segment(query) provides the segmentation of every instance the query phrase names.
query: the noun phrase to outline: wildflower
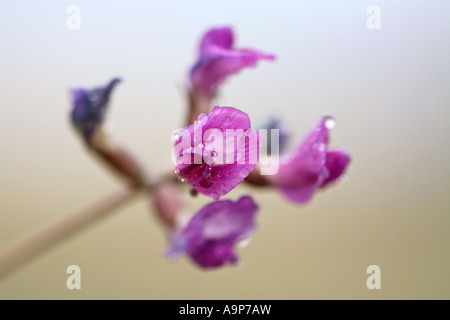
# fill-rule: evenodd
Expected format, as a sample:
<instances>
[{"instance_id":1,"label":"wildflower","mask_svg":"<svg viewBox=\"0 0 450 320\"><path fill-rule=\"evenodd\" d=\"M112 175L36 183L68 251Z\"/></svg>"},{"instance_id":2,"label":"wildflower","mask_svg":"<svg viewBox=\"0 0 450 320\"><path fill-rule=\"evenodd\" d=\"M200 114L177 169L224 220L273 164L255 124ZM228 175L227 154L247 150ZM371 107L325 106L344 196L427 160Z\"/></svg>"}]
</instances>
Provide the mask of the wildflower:
<instances>
[{"instance_id":1,"label":"wildflower","mask_svg":"<svg viewBox=\"0 0 450 320\"><path fill-rule=\"evenodd\" d=\"M121 176L127 179L133 185L140 185L145 184L146 178L142 167L136 157L127 150L118 144L112 139L111 135L104 131L102 127L112 92L116 85L122 80L118 78L113 78L106 86L92 89L77 88L72 90L72 98L73 108L71 112L71 121L77 131L85 141L90 150L94 151L97 156L106 164Z\"/></svg>"},{"instance_id":2,"label":"wildflower","mask_svg":"<svg viewBox=\"0 0 450 320\"><path fill-rule=\"evenodd\" d=\"M185 180L196 190L217 200L221 196L226 194L239 184L254 168L259 158L259 134L251 128L250 120L247 114L237 109L230 107L214 107L210 114L200 114L198 121L182 130L179 138L175 143L176 166L175 171L181 180Z\"/></svg>"},{"instance_id":3,"label":"wildflower","mask_svg":"<svg viewBox=\"0 0 450 320\"><path fill-rule=\"evenodd\" d=\"M168 257L176 258L186 252L195 263L204 268L212 268L221 266L227 263L236 264L239 260L239 258L234 250L235 243L248 238L255 227L254 220L258 207L250 196L242 196L238 201L234 202L230 200L222 200L211 202L198 211L182 230L179 231L173 236L172 241L166 253Z\"/></svg>"},{"instance_id":4,"label":"wildflower","mask_svg":"<svg viewBox=\"0 0 450 320\"><path fill-rule=\"evenodd\" d=\"M346 151L338 150L328 150L329 134L329 129L334 125L335 121L333 117L324 115L321 119L315 129L310 132L296 150L289 154L283 154L280 158L280 163L278 173L272 176L267 176L272 185L276 186L288 199L296 203L306 203L311 199L317 189L324 188L337 180L345 171L350 162L350 156Z\"/></svg>"},{"instance_id":5,"label":"wildflower","mask_svg":"<svg viewBox=\"0 0 450 320\"><path fill-rule=\"evenodd\" d=\"M107 109L111 94L116 84L120 82L121 80L117 78L113 78L106 86L93 89L85 89L81 88L73 89L72 92L73 108L71 114L71 119L73 124L77 130L84 138L88 144L96 130L103 122L106 109Z\"/></svg>"}]
</instances>

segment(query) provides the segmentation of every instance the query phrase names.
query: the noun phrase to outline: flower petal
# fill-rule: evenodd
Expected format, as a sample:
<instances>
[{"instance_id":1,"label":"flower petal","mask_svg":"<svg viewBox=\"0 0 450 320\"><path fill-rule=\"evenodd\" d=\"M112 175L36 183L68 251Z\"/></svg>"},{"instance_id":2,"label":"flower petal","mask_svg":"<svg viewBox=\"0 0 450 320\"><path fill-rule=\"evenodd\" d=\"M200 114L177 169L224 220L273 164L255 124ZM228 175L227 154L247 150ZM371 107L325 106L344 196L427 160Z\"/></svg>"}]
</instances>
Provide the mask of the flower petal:
<instances>
[{"instance_id":1,"label":"flower petal","mask_svg":"<svg viewBox=\"0 0 450 320\"><path fill-rule=\"evenodd\" d=\"M213 28L206 32L201 41L200 48L200 54L208 54L210 49L215 47L219 47L229 49L233 46L233 33L231 27L223 27L221 28Z\"/></svg>"},{"instance_id":2,"label":"flower petal","mask_svg":"<svg viewBox=\"0 0 450 320\"><path fill-rule=\"evenodd\" d=\"M106 109L107 109L111 94L116 84L122 80L114 77L106 86L93 89L76 88L71 91L72 95L73 107L71 114L71 119L73 124L79 133L88 141L99 125L103 122Z\"/></svg>"},{"instance_id":3,"label":"flower petal","mask_svg":"<svg viewBox=\"0 0 450 320\"><path fill-rule=\"evenodd\" d=\"M251 129L250 120L247 114L237 109L230 107L214 107L210 114L203 114L199 116L199 121L195 124L185 128L183 136L192 140L187 144L188 148L177 155L177 164L175 170L181 179L184 179L199 192L217 199L221 196L226 194L239 184L252 171L259 159L259 135L255 130ZM175 142L175 149L181 141ZM196 162L195 157L202 157Z\"/></svg>"},{"instance_id":4,"label":"flower petal","mask_svg":"<svg viewBox=\"0 0 450 320\"><path fill-rule=\"evenodd\" d=\"M268 177L275 186L277 186L284 195L293 202L302 204L308 202L314 194L315 190L320 187L329 175L326 165L327 153L327 148L329 137L329 130L327 126L332 118L324 115L321 119L315 129L311 131L297 149L292 155L285 155L280 158L280 166L277 174Z\"/></svg>"},{"instance_id":5,"label":"flower petal","mask_svg":"<svg viewBox=\"0 0 450 320\"><path fill-rule=\"evenodd\" d=\"M349 164L351 160L350 155L346 151L335 150L327 152L326 158L326 168L328 172L328 176L322 183L321 187L324 187L336 181L345 171Z\"/></svg>"},{"instance_id":6,"label":"flower petal","mask_svg":"<svg viewBox=\"0 0 450 320\"><path fill-rule=\"evenodd\" d=\"M249 49L245 49L237 50L232 48L233 44L233 32L229 27L217 28L209 30L204 36L200 45L200 55L197 61L190 71L190 78L193 92L210 99L216 94L217 88L228 76L236 73L245 67L255 67L258 60L261 59L273 60L274 56L257 50Z\"/></svg>"},{"instance_id":7,"label":"flower petal","mask_svg":"<svg viewBox=\"0 0 450 320\"><path fill-rule=\"evenodd\" d=\"M196 250L191 253L191 257L197 264L203 268L212 268L222 266L223 264L230 263L234 264L238 262L238 257L235 253L233 249L231 244L221 241L212 240L208 241L202 246Z\"/></svg>"},{"instance_id":8,"label":"flower petal","mask_svg":"<svg viewBox=\"0 0 450 320\"><path fill-rule=\"evenodd\" d=\"M222 200L209 203L197 212L183 230L174 235L171 245L167 251L168 255L178 255L183 251L189 254L192 260L202 267L207 268L217 267L227 263L235 263L239 260L233 248L236 242L243 238L248 237L255 227L254 218L258 208L256 204L250 196L243 196L238 201Z\"/></svg>"}]
</instances>

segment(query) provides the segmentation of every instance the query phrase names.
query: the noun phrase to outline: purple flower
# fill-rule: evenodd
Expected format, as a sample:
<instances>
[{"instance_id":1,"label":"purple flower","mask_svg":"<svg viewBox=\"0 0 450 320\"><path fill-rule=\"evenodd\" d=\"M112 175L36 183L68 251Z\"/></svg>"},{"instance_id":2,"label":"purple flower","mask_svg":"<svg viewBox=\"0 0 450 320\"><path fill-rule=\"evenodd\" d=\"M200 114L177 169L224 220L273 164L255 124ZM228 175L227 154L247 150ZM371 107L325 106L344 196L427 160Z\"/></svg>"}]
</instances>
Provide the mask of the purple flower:
<instances>
[{"instance_id":1,"label":"purple flower","mask_svg":"<svg viewBox=\"0 0 450 320\"><path fill-rule=\"evenodd\" d=\"M347 152L340 150L328 150L329 134L329 129L334 126L335 121L333 117L329 116L323 116L314 130L311 131L297 149L292 154L285 154L280 157L280 165L277 174L268 177L272 184L276 186L288 199L296 203L306 203L311 199L317 189L322 188L337 180L345 171L350 162L350 156Z\"/></svg>"},{"instance_id":2,"label":"purple flower","mask_svg":"<svg viewBox=\"0 0 450 320\"><path fill-rule=\"evenodd\" d=\"M247 114L237 109L230 107L221 107L215 106L209 114L202 114L198 117L199 121L187 127L181 131L178 139L175 143L174 151L176 158L176 166L175 171L181 180L185 180L199 192L210 196L216 200L221 196L226 194L240 183L252 171L259 159L259 134L251 128L250 120Z\"/></svg>"},{"instance_id":3,"label":"purple flower","mask_svg":"<svg viewBox=\"0 0 450 320\"><path fill-rule=\"evenodd\" d=\"M107 109L111 94L116 84L122 80L114 77L106 86L92 89L75 88L71 91L73 103L73 108L71 114L71 119L73 124L77 130L84 138L88 142L99 125L101 125L103 121L106 109Z\"/></svg>"},{"instance_id":4,"label":"purple flower","mask_svg":"<svg viewBox=\"0 0 450 320\"><path fill-rule=\"evenodd\" d=\"M208 99L212 99L215 96L218 85L222 83L228 75L235 74L245 67L255 67L259 59L274 60L274 56L260 51L249 49L242 49L238 50L233 48L233 33L232 29L228 27L222 28L214 28L205 33L201 41L199 49L199 59L190 71L190 78L193 91L198 93Z\"/></svg>"},{"instance_id":5,"label":"purple flower","mask_svg":"<svg viewBox=\"0 0 450 320\"><path fill-rule=\"evenodd\" d=\"M248 237L255 227L254 218L257 211L258 207L250 196L243 196L236 202L225 200L216 201L208 204L198 211L183 229L175 234L169 247L166 254L170 257L177 257L186 252L193 261L203 268L210 268L222 266L224 264L229 263L236 264L239 259L233 248L235 243Z\"/></svg>"}]
</instances>

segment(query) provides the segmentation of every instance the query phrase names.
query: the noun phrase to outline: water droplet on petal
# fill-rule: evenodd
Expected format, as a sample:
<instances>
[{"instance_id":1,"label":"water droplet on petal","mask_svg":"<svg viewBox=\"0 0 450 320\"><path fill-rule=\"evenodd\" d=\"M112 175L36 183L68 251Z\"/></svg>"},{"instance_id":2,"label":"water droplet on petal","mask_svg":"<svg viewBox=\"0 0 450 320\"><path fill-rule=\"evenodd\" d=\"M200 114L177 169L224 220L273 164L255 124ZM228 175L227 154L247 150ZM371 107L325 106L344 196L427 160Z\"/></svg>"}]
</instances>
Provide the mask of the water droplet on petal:
<instances>
[{"instance_id":1,"label":"water droplet on petal","mask_svg":"<svg viewBox=\"0 0 450 320\"><path fill-rule=\"evenodd\" d=\"M174 130L172 134L172 141L177 141L180 137L180 131L182 130Z\"/></svg>"},{"instance_id":2,"label":"water droplet on petal","mask_svg":"<svg viewBox=\"0 0 450 320\"><path fill-rule=\"evenodd\" d=\"M345 183L348 179L348 174L344 174L342 175L337 179L337 183L340 184Z\"/></svg>"},{"instance_id":3,"label":"water droplet on petal","mask_svg":"<svg viewBox=\"0 0 450 320\"><path fill-rule=\"evenodd\" d=\"M244 177L248 176L249 172L249 169L245 167L242 167L240 170L240 176L244 178Z\"/></svg>"},{"instance_id":4,"label":"water droplet on petal","mask_svg":"<svg viewBox=\"0 0 450 320\"><path fill-rule=\"evenodd\" d=\"M335 119L331 116L326 116L325 119L325 126L327 129L331 129L335 127L336 123Z\"/></svg>"},{"instance_id":5,"label":"water droplet on petal","mask_svg":"<svg viewBox=\"0 0 450 320\"><path fill-rule=\"evenodd\" d=\"M200 179L199 185L204 188L210 188L214 183L214 178L211 173L210 171L201 181Z\"/></svg>"},{"instance_id":6,"label":"water droplet on petal","mask_svg":"<svg viewBox=\"0 0 450 320\"><path fill-rule=\"evenodd\" d=\"M238 240L237 244L238 248L244 248L248 246L251 242L251 238L249 237L245 237L243 238L239 240Z\"/></svg>"},{"instance_id":7,"label":"water droplet on petal","mask_svg":"<svg viewBox=\"0 0 450 320\"><path fill-rule=\"evenodd\" d=\"M203 113L198 116L198 121L200 121L200 122L207 118L209 116L205 113Z\"/></svg>"},{"instance_id":8,"label":"water droplet on petal","mask_svg":"<svg viewBox=\"0 0 450 320\"><path fill-rule=\"evenodd\" d=\"M180 171L179 169L175 169L173 172L178 175Z\"/></svg>"},{"instance_id":9,"label":"water droplet on petal","mask_svg":"<svg viewBox=\"0 0 450 320\"><path fill-rule=\"evenodd\" d=\"M211 196L214 200L218 200L220 197L221 196L217 193L215 192L211 194Z\"/></svg>"}]
</instances>

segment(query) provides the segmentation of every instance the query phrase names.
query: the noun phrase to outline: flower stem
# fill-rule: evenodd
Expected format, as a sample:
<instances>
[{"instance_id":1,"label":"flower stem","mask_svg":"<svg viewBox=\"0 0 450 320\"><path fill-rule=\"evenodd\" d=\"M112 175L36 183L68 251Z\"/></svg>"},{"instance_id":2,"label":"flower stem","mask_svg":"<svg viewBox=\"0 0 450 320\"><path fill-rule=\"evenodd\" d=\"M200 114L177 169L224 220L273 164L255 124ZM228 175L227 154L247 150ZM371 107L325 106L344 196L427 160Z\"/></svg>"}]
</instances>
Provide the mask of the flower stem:
<instances>
[{"instance_id":1,"label":"flower stem","mask_svg":"<svg viewBox=\"0 0 450 320\"><path fill-rule=\"evenodd\" d=\"M0 279L4 278L9 273L16 270L21 266L65 239L96 221L111 214L116 209L123 205L130 200L137 194L140 189L134 188L126 187L115 191L88 207L82 210L56 219L45 224L8 245L0 251Z\"/></svg>"}]
</instances>

